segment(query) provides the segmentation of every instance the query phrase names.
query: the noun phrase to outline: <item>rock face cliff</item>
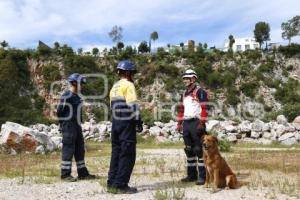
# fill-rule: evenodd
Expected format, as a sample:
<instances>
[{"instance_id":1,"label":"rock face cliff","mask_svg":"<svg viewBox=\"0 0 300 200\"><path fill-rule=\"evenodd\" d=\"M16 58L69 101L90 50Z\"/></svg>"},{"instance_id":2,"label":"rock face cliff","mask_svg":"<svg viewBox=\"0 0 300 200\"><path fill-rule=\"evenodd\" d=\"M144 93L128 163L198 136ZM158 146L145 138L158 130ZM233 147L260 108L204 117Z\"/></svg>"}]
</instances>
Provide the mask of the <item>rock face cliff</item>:
<instances>
[{"instance_id":1,"label":"rock face cliff","mask_svg":"<svg viewBox=\"0 0 300 200\"><path fill-rule=\"evenodd\" d=\"M275 96L276 91L291 79L300 82L300 59L296 57L292 58L285 58L280 55L273 56L263 55L260 59L253 61L250 58L237 56L231 59L221 57L220 59L209 63L212 73L218 73L218 76L214 77L210 74L201 75L202 67L197 64L193 65L186 59L182 58L173 60L172 63L165 64L175 66L170 68L156 67L164 64L149 60L140 67L142 72L135 77L138 87L138 91L141 103L143 108L150 111L157 111L161 104L173 104L177 102L184 88L181 82L180 74L174 75L174 71L181 72L189 68L194 68L199 74L202 85L209 91L210 100L217 105L214 109L215 117L226 119L228 118L235 119L238 111L247 109L247 113L255 118L256 114L252 108L258 106L262 107L267 112L277 112L281 110L284 105ZM51 57L49 58L29 59L27 60L32 80L38 92L39 96L45 99L44 115L48 117L52 115L61 91L67 87L67 83L63 81L66 76L66 63L63 57ZM94 60L96 69L101 71L109 79L117 76L113 73L113 67L118 60L103 58L95 58ZM54 85L54 91L46 87L45 81L47 78L43 72L43 67L56 66L59 70L60 78L59 83ZM213 88L209 85L203 83L208 79L209 84L214 85L214 82L220 81L218 88ZM75 72L81 71L81 65L73 61ZM299 87L295 89L295 93L299 93ZM246 116L238 116L239 121ZM233 82L229 86L226 82ZM232 115L231 108L235 109ZM109 90L113 82L108 87ZM229 74L232 70L234 73ZM91 109L86 109L91 112Z\"/></svg>"}]
</instances>

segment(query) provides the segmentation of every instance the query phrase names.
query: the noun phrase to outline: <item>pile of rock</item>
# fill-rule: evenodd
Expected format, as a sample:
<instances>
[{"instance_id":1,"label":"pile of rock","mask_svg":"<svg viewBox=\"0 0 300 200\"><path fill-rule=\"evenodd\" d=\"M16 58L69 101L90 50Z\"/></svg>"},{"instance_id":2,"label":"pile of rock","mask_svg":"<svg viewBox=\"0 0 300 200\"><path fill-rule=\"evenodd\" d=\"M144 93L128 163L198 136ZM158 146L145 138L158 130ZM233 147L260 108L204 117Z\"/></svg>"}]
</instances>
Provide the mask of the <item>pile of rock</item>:
<instances>
[{"instance_id":1,"label":"pile of rock","mask_svg":"<svg viewBox=\"0 0 300 200\"><path fill-rule=\"evenodd\" d=\"M42 124L38 124L31 127L26 127L16 123L11 122L7 122L1 126L0 140L0 144L11 154L15 154L19 152L29 152L44 153L48 151L50 152L55 150L61 148L61 144L62 138L59 134L57 125L53 124L51 126L47 126Z\"/></svg>"},{"instance_id":2,"label":"pile of rock","mask_svg":"<svg viewBox=\"0 0 300 200\"><path fill-rule=\"evenodd\" d=\"M291 145L300 142L300 115L292 123L288 123L287 119L283 115L279 115L276 121L266 123L258 119L252 122L248 121L243 121L240 123L228 120L227 121L209 120L207 123L207 130L216 134L221 139L225 139L231 142L241 142L265 144L270 144L273 142L278 142L287 145ZM7 122L2 125L0 135L0 145L13 154L23 151L28 152L43 153L55 151L62 148L62 137L58 125L52 124L49 126L42 124L37 124L27 127L11 122ZM145 125L142 133L139 133L145 138L149 137L154 137L156 141L161 143L168 142L183 142L182 135L176 131L177 122L171 120L170 122L166 123L158 122L154 122L154 126L149 127ZM106 138L110 138L112 124L107 120L96 124L95 120L91 120L82 124L83 135L86 140L91 140L101 142Z\"/></svg>"},{"instance_id":3,"label":"pile of rock","mask_svg":"<svg viewBox=\"0 0 300 200\"><path fill-rule=\"evenodd\" d=\"M220 121L214 120L208 121L208 131L214 132L222 139L226 139L231 142L236 142L240 141L249 143L270 144L273 142L278 142L287 145L291 145L300 142L300 116L295 119L292 123L288 123L287 119L283 115L279 115L276 121L273 121L266 123L258 119L252 122L248 121L243 121L239 124L233 121Z\"/></svg>"}]
</instances>

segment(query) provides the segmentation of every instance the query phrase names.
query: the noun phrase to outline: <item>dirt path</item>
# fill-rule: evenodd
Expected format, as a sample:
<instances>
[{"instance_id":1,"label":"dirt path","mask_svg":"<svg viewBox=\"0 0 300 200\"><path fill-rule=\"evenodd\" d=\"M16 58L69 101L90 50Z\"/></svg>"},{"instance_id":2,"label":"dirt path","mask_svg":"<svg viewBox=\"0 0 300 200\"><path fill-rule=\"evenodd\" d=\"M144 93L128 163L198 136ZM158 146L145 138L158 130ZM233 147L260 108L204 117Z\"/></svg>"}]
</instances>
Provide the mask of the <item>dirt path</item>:
<instances>
[{"instance_id":1,"label":"dirt path","mask_svg":"<svg viewBox=\"0 0 300 200\"><path fill-rule=\"evenodd\" d=\"M180 149L139 149L138 154L136 170L130 181L130 185L138 188L139 193L130 195L115 195L107 193L105 186L106 175L107 171L98 174L102 176L99 180L89 181L81 181L74 183L68 183L62 182L54 176L54 180L47 184L43 183L38 184L33 177L26 177L24 184L20 184L20 178L10 179L0 179L0 200L21 200L25 199L36 200L77 200L86 199L84 200L118 199L135 200L167 199L163 196L173 199L171 196L185 196L181 199L199 200L203 199L208 200L240 200L244 199L249 200L257 199L261 200L266 199L295 200L299 198L295 197L290 197L281 193L273 188L265 188L261 187L255 188L245 185L238 189L234 190L222 190L216 193L212 193L210 189L207 189L202 186L197 186L193 184L185 185L179 184L179 180L184 174L183 167L180 172L171 175L167 172L156 175L152 172L142 174L142 169L144 165L148 170L154 167L155 164L150 164L143 160L144 158L151 159L156 158L157 160L162 159L167 159L166 165L179 165L177 161L184 160L184 152ZM240 181L245 179L241 173L238 177Z\"/></svg>"},{"instance_id":2,"label":"dirt path","mask_svg":"<svg viewBox=\"0 0 300 200\"><path fill-rule=\"evenodd\" d=\"M64 183L60 182L52 184L37 184L27 183L20 185L16 179L12 180L0 180L0 200L17 200L21 199L40 200L64 200L68 199L72 200L79 199L93 200L108 199L134 199L139 200L156 199L153 197L157 194L156 190L168 189L170 183L169 181L158 179L154 180L150 180L146 177L133 177L133 181L139 190L139 193L131 195L114 195L107 193L105 188L100 185L98 181L84 181L73 183ZM211 193L209 190L199 186L192 186L184 189L185 199L191 199L196 200L201 199L222 200L226 199L231 200L252 199L257 199L261 200L266 199L279 199L281 200L286 199L295 200L298 198L289 197L285 195L277 194L270 190L265 189L263 190L250 190L245 186L239 189L233 190L222 190L216 193ZM170 194L173 188L169 188Z\"/></svg>"}]
</instances>

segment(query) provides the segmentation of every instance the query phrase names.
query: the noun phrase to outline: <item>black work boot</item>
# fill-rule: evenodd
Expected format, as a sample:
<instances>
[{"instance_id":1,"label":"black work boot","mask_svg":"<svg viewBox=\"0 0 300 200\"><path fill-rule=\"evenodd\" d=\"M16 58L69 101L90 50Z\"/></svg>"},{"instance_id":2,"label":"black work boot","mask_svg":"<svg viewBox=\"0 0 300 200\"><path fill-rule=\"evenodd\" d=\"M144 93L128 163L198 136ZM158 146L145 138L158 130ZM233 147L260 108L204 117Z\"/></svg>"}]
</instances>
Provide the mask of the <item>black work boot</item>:
<instances>
[{"instance_id":1,"label":"black work boot","mask_svg":"<svg viewBox=\"0 0 300 200\"><path fill-rule=\"evenodd\" d=\"M107 191L108 193L117 194L133 194L138 192L137 188L133 187L125 186L127 187L116 187L108 185L107 187Z\"/></svg>"},{"instance_id":2,"label":"black work boot","mask_svg":"<svg viewBox=\"0 0 300 200\"><path fill-rule=\"evenodd\" d=\"M61 179L62 180L66 182L76 182L77 180L78 179L70 175L68 176L62 176Z\"/></svg>"},{"instance_id":3,"label":"black work boot","mask_svg":"<svg viewBox=\"0 0 300 200\"><path fill-rule=\"evenodd\" d=\"M203 163L202 165L200 161L199 163L197 164L201 166L198 166L198 170L199 176L198 180L196 181L196 185L203 185L205 184L206 176L206 171Z\"/></svg>"},{"instance_id":4,"label":"black work boot","mask_svg":"<svg viewBox=\"0 0 300 200\"><path fill-rule=\"evenodd\" d=\"M188 165L192 165L188 163L187 170L187 177L181 179L181 182L193 182L197 180L197 177L198 175L196 166L190 166Z\"/></svg>"},{"instance_id":5,"label":"black work boot","mask_svg":"<svg viewBox=\"0 0 300 200\"><path fill-rule=\"evenodd\" d=\"M187 176L187 177L181 179L181 182L193 182L197 180L197 177L191 177Z\"/></svg>"},{"instance_id":6,"label":"black work boot","mask_svg":"<svg viewBox=\"0 0 300 200\"><path fill-rule=\"evenodd\" d=\"M118 188L118 194L133 194L138 192L137 188L133 187L125 186L127 187Z\"/></svg>"},{"instance_id":7,"label":"black work boot","mask_svg":"<svg viewBox=\"0 0 300 200\"><path fill-rule=\"evenodd\" d=\"M78 180L93 180L97 178L97 176L96 175L88 174L89 175L82 176L78 176Z\"/></svg>"}]
</instances>

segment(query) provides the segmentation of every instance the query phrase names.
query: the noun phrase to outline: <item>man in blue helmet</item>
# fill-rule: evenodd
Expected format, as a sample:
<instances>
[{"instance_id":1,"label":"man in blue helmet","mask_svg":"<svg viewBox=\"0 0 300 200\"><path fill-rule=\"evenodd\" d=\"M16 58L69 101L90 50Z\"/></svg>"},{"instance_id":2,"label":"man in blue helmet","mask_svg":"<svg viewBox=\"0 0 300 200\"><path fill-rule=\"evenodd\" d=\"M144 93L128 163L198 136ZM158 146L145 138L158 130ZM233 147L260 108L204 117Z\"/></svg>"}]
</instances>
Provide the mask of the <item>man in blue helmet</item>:
<instances>
[{"instance_id":1,"label":"man in blue helmet","mask_svg":"<svg viewBox=\"0 0 300 200\"><path fill-rule=\"evenodd\" d=\"M72 176L71 177L72 159L74 155L77 166L78 178L80 180L93 179L97 176L89 174L89 173L85 165L85 153L84 140L81 126L82 118L81 113L82 101L78 94L81 84L86 83L86 78L77 73L73 73L68 77L68 81L70 84L70 89L65 92L62 96L59 104L57 110L57 114L59 121L63 137L62 142L63 143L62 150L61 176L61 178L63 181L73 182L78 180Z\"/></svg>"},{"instance_id":2,"label":"man in blue helmet","mask_svg":"<svg viewBox=\"0 0 300 200\"><path fill-rule=\"evenodd\" d=\"M133 83L133 76L136 71L135 65L131 61L125 60L118 63L117 69L120 80L114 84L110 92L110 98L112 114L112 132L111 136L112 148L112 152L108 177L107 184L109 192L126 193L136 193L138 189L128 186L128 185L135 162L136 156L136 131L140 132L143 130L142 123L137 102L137 97L135 87Z\"/></svg>"}]
</instances>

